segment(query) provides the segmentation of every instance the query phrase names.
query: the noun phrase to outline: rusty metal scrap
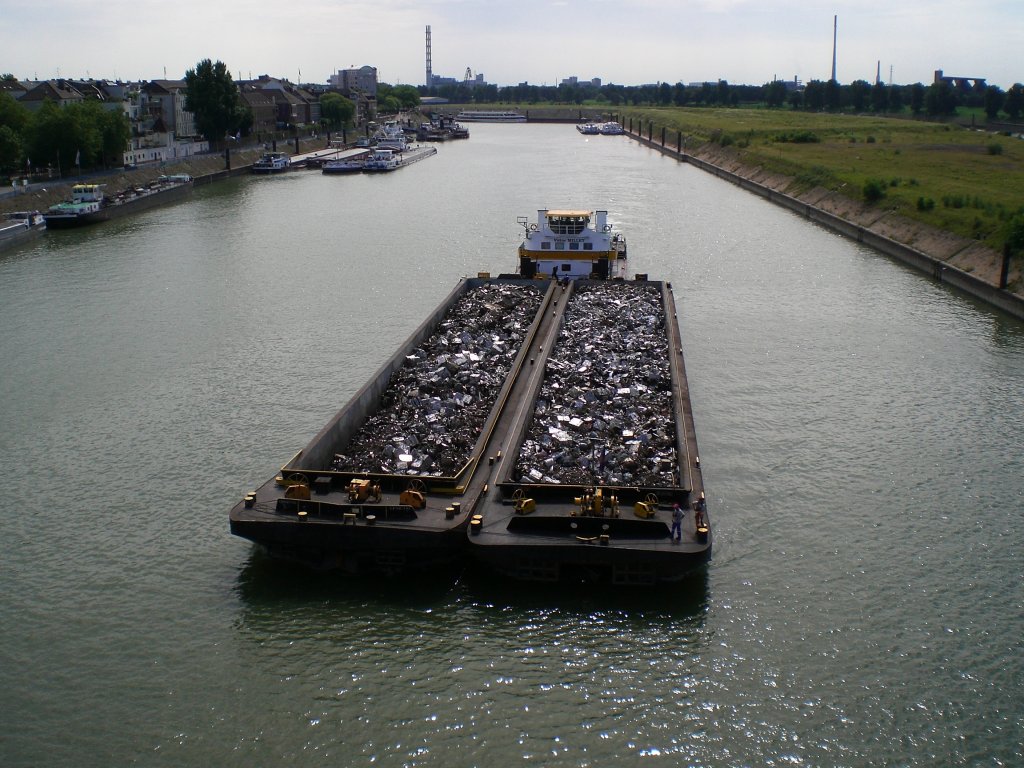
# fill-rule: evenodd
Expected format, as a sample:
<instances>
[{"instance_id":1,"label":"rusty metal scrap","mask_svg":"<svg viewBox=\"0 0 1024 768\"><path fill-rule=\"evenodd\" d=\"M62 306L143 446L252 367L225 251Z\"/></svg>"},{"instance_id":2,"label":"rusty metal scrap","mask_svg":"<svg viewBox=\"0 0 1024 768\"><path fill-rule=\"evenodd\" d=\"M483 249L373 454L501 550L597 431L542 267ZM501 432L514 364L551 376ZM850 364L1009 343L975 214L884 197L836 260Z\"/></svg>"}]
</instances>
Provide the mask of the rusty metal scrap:
<instances>
[{"instance_id":1,"label":"rusty metal scrap","mask_svg":"<svg viewBox=\"0 0 1024 768\"><path fill-rule=\"evenodd\" d=\"M659 289L642 283L597 283L580 287L572 297L557 343L547 362L545 376L534 409L534 417L518 456L517 472L520 482L665 487L677 484L677 465L672 392L666 320Z\"/></svg>"},{"instance_id":2,"label":"rusty metal scrap","mask_svg":"<svg viewBox=\"0 0 1024 768\"><path fill-rule=\"evenodd\" d=\"M407 355L404 365L392 375L378 409L362 426L341 453L336 454L333 468L344 471L430 476L452 476L469 460L474 446L540 306L542 294L534 285L486 284L467 292L449 311L433 335Z\"/></svg>"}]
</instances>

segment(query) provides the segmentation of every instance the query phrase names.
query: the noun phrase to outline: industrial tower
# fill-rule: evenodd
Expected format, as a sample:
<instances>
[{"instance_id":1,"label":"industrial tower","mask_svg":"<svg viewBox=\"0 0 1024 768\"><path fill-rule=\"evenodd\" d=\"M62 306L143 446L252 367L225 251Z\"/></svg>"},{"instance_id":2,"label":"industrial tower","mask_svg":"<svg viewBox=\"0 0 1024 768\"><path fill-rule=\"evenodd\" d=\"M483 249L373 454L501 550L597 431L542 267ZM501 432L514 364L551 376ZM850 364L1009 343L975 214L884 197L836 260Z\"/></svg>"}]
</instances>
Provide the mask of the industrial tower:
<instances>
[{"instance_id":1,"label":"industrial tower","mask_svg":"<svg viewBox=\"0 0 1024 768\"><path fill-rule=\"evenodd\" d=\"M831 76L831 80L837 82L836 63L837 28L837 14L834 17L834 28L833 51L832 65ZM429 52L429 45L428 50Z\"/></svg>"},{"instance_id":2,"label":"industrial tower","mask_svg":"<svg viewBox=\"0 0 1024 768\"><path fill-rule=\"evenodd\" d=\"M425 84L427 88L431 87L432 83L431 41L431 26L426 24L426 79Z\"/></svg>"}]
</instances>

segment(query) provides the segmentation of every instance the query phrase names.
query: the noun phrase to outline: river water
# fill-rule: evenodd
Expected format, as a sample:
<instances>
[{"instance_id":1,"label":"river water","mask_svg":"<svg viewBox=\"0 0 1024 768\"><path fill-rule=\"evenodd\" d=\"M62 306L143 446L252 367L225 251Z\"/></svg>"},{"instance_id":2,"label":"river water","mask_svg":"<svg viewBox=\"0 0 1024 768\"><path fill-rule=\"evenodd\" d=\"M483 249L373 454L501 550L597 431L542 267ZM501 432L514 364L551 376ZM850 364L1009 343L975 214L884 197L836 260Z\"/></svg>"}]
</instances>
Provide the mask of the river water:
<instances>
[{"instance_id":1,"label":"river water","mask_svg":"<svg viewBox=\"0 0 1024 768\"><path fill-rule=\"evenodd\" d=\"M1024 730L1024 324L736 188L619 137L582 137L570 126L479 124L468 141L442 145L437 156L387 176L330 177L313 172L238 179L199 189L191 201L80 231L57 232L0 258L0 455L6 468L0 551L0 764L6 766L627 765L648 757L653 765L1020 765ZM314 573L270 561L228 532L227 509L302 447L464 275L513 270L521 231L515 221L543 207L606 208L629 241L631 270L674 282L716 545L709 567L679 588L627 594L541 588L507 589L472 574L391 584Z\"/></svg>"}]
</instances>

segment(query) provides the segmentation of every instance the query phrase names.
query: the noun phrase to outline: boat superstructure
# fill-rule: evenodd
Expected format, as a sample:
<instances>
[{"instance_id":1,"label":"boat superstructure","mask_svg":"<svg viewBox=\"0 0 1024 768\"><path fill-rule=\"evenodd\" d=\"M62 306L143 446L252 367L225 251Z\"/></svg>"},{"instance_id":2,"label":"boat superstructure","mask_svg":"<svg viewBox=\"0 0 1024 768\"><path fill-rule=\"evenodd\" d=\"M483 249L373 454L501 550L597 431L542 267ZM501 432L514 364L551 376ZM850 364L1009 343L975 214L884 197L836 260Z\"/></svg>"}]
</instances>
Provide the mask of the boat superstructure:
<instances>
[{"instance_id":1,"label":"boat superstructure","mask_svg":"<svg viewBox=\"0 0 1024 768\"><path fill-rule=\"evenodd\" d=\"M524 216L516 219L524 229L525 237L519 249L519 274L525 277L544 275L560 279L596 278L601 279L624 277L627 254L626 242L622 233L614 232L606 211L594 211L574 209L541 209L532 223Z\"/></svg>"},{"instance_id":2,"label":"boat superstructure","mask_svg":"<svg viewBox=\"0 0 1024 768\"><path fill-rule=\"evenodd\" d=\"M387 121L374 136L373 143L377 149L389 149L395 152L403 152L409 148L408 140L404 130L400 123L396 121Z\"/></svg>"},{"instance_id":3,"label":"boat superstructure","mask_svg":"<svg viewBox=\"0 0 1024 768\"><path fill-rule=\"evenodd\" d=\"M268 174L287 171L290 167L291 163L290 157L287 153L279 152L269 152L264 154L252 164L252 173Z\"/></svg>"},{"instance_id":4,"label":"boat superstructure","mask_svg":"<svg viewBox=\"0 0 1024 768\"><path fill-rule=\"evenodd\" d=\"M377 147L365 160L363 164L363 171L368 172L382 172L393 171L399 167L399 156L394 150L388 149L384 149Z\"/></svg>"},{"instance_id":5,"label":"boat superstructure","mask_svg":"<svg viewBox=\"0 0 1024 768\"><path fill-rule=\"evenodd\" d=\"M63 227L72 226L105 220L106 216L102 211L104 199L103 184L73 184L70 200L63 201L50 207L44 216L48 227Z\"/></svg>"}]
</instances>

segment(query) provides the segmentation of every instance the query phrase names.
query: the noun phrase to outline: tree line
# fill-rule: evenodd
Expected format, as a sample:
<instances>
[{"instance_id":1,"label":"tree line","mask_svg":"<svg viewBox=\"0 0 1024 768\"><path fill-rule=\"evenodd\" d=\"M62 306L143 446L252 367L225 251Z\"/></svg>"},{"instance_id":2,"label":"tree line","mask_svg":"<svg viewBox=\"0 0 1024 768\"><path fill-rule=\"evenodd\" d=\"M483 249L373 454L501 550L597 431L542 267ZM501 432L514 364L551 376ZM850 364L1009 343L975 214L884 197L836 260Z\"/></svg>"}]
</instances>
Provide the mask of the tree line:
<instances>
[{"instance_id":1,"label":"tree line","mask_svg":"<svg viewBox=\"0 0 1024 768\"><path fill-rule=\"evenodd\" d=\"M982 109L993 120L1003 113L1010 119L1019 119L1024 112L1024 86L1018 83L1005 92L997 86L959 88L945 81L926 86L920 83L905 85L871 84L862 79L844 85L832 80L826 81L812 80L802 88L793 88L784 81L775 81L761 85L736 85L720 80L693 85L662 83L636 86L610 84L598 85L586 82L543 86L524 84L504 87L459 83L419 89L420 95L441 97L455 103L562 104L624 106L728 107L746 104L762 104L770 108L787 108L812 111L898 113L910 110L911 114L938 117L955 115L958 108Z\"/></svg>"},{"instance_id":2,"label":"tree line","mask_svg":"<svg viewBox=\"0 0 1024 768\"><path fill-rule=\"evenodd\" d=\"M6 92L0 92L0 173L8 176L48 167L66 173L72 169L120 166L130 137L129 122L123 111L106 109L97 101L83 101L62 107L51 101L44 101L38 110L32 112ZM3 79L12 77L4 74Z\"/></svg>"}]
</instances>

